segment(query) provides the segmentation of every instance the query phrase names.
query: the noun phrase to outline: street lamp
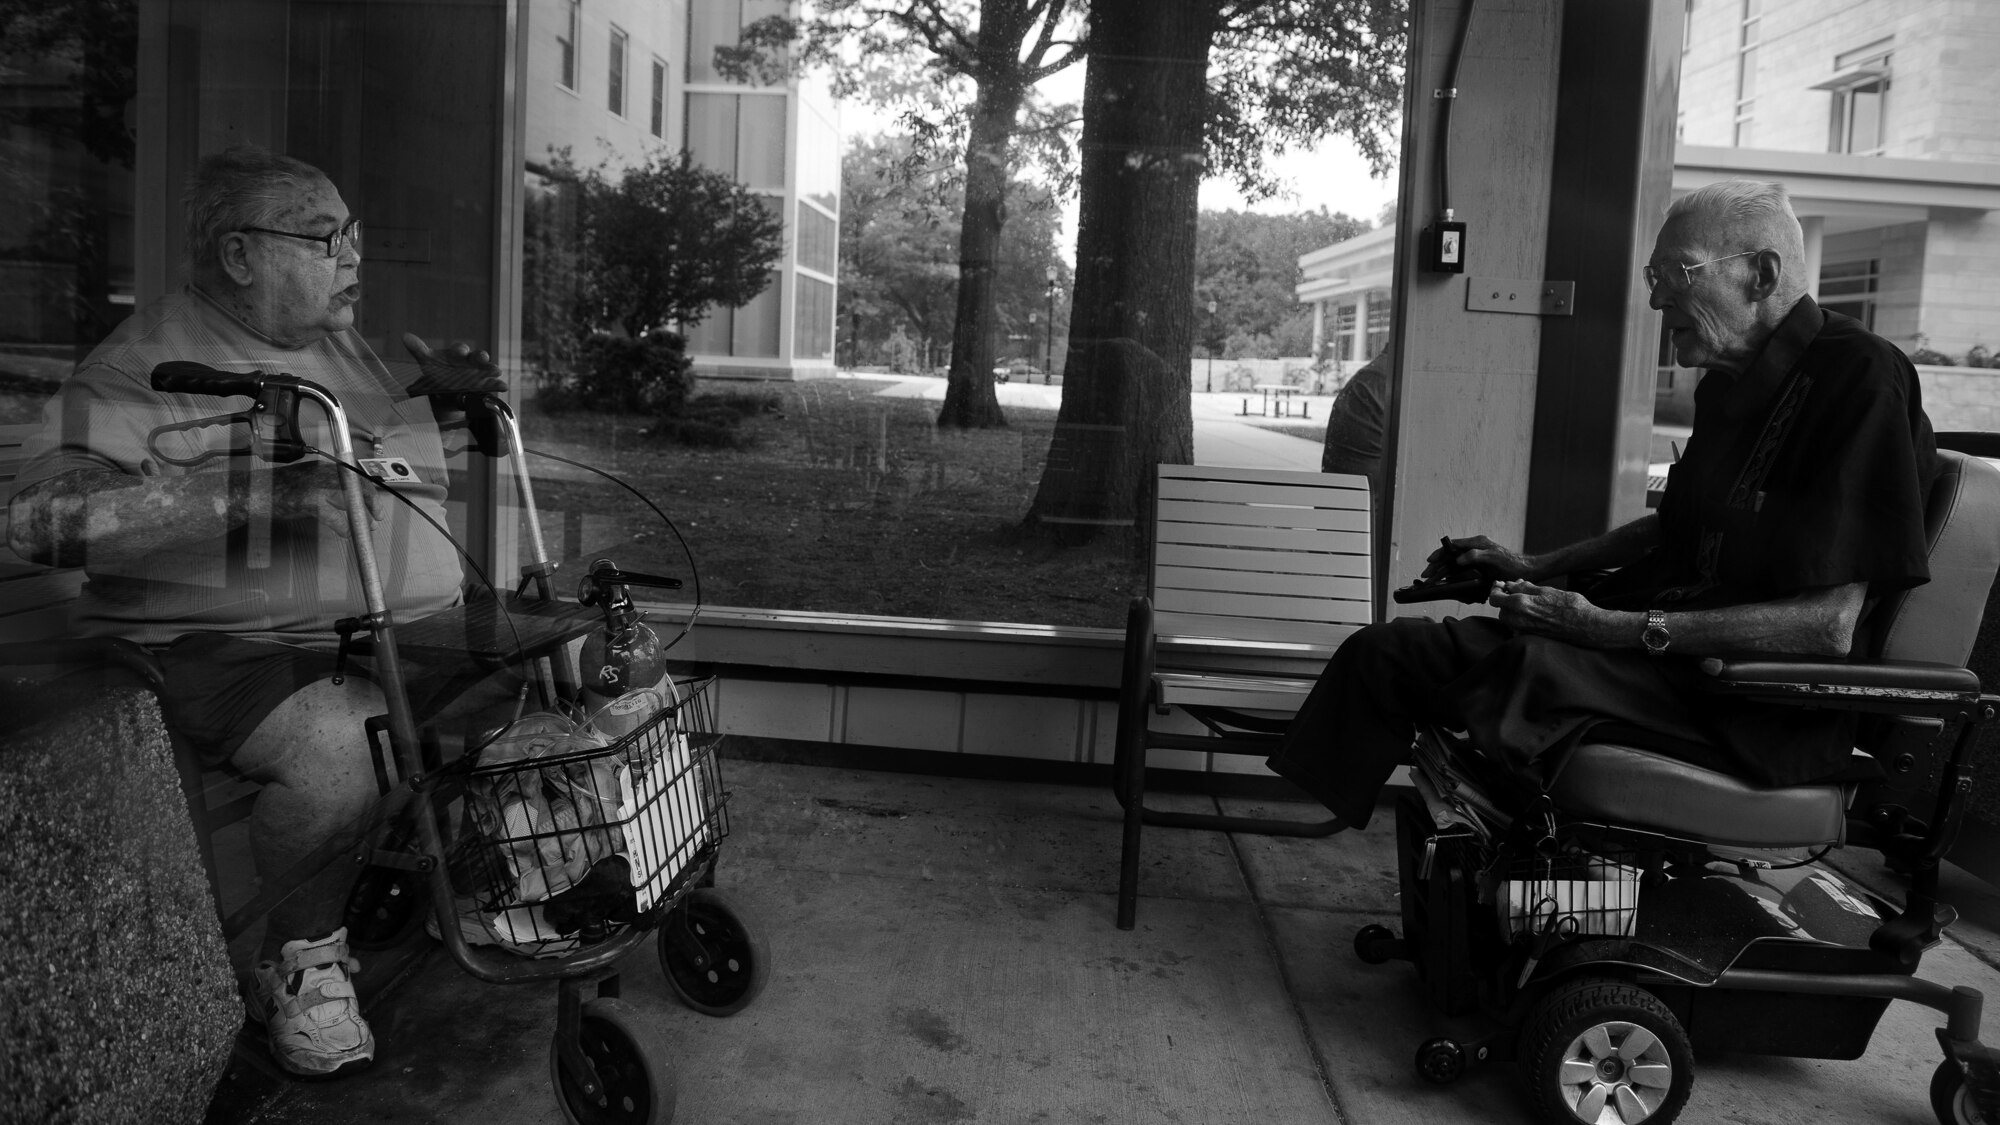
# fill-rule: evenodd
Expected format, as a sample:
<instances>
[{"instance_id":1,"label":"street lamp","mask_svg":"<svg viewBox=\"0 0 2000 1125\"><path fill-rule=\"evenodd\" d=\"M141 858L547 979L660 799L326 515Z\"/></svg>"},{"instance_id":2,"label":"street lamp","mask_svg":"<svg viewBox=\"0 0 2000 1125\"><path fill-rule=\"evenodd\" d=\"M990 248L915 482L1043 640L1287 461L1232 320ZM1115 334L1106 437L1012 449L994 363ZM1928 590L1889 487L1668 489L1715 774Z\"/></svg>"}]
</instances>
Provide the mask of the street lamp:
<instances>
[{"instance_id":1,"label":"street lamp","mask_svg":"<svg viewBox=\"0 0 2000 1125\"><path fill-rule=\"evenodd\" d=\"M1053 306L1057 290L1057 267L1052 264L1046 270L1047 281L1045 291L1047 318L1045 345L1044 383L1049 386L1052 375Z\"/></svg>"},{"instance_id":2,"label":"street lamp","mask_svg":"<svg viewBox=\"0 0 2000 1125\"><path fill-rule=\"evenodd\" d=\"M1217 304L1216 300L1209 300L1206 306L1209 317L1209 330L1206 350L1207 354L1207 366L1206 393L1212 393L1213 387L1213 352L1215 344L1215 331L1214 318L1217 311Z\"/></svg>"}]
</instances>

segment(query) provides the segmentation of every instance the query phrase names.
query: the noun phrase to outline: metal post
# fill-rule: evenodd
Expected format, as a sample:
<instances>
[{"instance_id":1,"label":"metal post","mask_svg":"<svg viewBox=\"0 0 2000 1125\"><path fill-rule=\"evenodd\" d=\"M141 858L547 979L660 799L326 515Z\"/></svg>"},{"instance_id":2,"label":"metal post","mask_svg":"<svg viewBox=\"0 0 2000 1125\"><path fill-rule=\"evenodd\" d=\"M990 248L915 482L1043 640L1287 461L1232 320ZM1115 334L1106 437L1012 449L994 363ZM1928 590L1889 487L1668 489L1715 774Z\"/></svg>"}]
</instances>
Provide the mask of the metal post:
<instances>
[{"instance_id":1,"label":"metal post","mask_svg":"<svg viewBox=\"0 0 2000 1125\"><path fill-rule=\"evenodd\" d=\"M1052 264L1046 270L1047 282L1045 290L1046 310L1044 381L1045 385L1051 384L1052 377L1053 306L1057 288L1057 268Z\"/></svg>"},{"instance_id":2,"label":"metal post","mask_svg":"<svg viewBox=\"0 0 2000 1125\"><path fill-rule=\"evenodd\" d=\"M1206 342L1207 364L1206 391L1211 394L1213 390L1213 352L1215 345L1215 324L1214 319L1217 309L1217 303L1214 299L1206 303L1209 316L1209 327L1208 338Z\"/></svg>"}]
</instances>

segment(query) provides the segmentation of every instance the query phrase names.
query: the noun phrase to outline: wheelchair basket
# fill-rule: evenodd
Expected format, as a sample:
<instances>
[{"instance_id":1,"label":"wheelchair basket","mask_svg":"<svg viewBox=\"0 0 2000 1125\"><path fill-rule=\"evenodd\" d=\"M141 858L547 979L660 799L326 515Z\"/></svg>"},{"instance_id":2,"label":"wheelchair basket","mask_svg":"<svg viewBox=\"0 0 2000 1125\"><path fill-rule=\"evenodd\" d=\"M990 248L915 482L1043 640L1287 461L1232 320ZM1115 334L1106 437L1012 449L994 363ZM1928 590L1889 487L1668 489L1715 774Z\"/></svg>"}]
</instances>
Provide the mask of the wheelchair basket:
<instances>
[{"instance_id":1,"label":"wheelchair basket","mask_svg":"<svg viewBox=\"0 0 2000 1125\"><path fill-rule=\"evenodd\" d=\"M1507 938L1538 936L1553 929L1562 934L1632 936L1636 920L1642 872L1635 855L1603 854L1571 850L1556 854L1503 859L1494 866L1492 900Z\"/></svg>"},{"instance_id":2,"label":"wheelchair basket","mask_svg":"<svg viewBox=\"0 0 2000 1125\"><path fill-rule=\"evenodd\" d=\"M675 681L668 704L633 730L608 740L588 729L535 741L541 754L472 766L465 778L464 812L447 860L460 930L472 944L497 945L533 957L563 957L636 925L651 926L710 870L718 843L729 833L710 703L714 678ZM567 721L544 715L554 730Z\"/></svg>"}]
</instances>

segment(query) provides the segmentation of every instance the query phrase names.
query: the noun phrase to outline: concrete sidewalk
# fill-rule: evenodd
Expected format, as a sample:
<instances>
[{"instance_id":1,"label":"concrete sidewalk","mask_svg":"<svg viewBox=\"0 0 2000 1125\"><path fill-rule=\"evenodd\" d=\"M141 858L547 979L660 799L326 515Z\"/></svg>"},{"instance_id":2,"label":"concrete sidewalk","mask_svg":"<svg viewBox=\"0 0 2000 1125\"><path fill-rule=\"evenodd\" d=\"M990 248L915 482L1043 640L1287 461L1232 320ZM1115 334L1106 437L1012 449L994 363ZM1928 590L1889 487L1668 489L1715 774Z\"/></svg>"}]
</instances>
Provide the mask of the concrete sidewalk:
<instances>
[{"instance_id":1,"label":"concrete sidewalk","mask_svg":"<svg viewBox=\"0 0 2000 1125\"><path fill-rule=\"evenodd\" d=\"M1293 409L1307 411L1310 417L1266 418L1254 414L1260 400L1255 393L1197 392L1191 395L1196 464L1227 467L1318 471L1322 442L1265 428L1245 420L1240 412L1246 401L1258 421L1293 426L1323 428L1332 400L1331 396L1295 399ZM999 405L1054 411L1060 409L1062 386L1012 382L994 386ZM876 393L883 397L916 398L942 403L945 392L944 378L912 375Z\"/></svg>"},{"instance_id":2,"label":"concrete sidewalk","mask_svg":"<svg viewBox=\"0 0 2000 1125\"><path fill-rule=\"evenodd\" d=\"M679 1073L679 1121L693 1125L947 1125L951 1123L1382 1125L1425 1122L1526 1123L1533 1119L1511 1067L1477 1068L1452 1088L1429 1087L1413 1073L1412 1054L1426 1037L1470 1030L1428 1011L1408 964L1362 965L1351 952L1352 933L1368 921L1397 925L1395 865L1386 817L1369 830L1316 841L1149 829L1136 931L1113 927L1118 808L1108 791L1070 786L961 779L725 760L733 834L724 844L717 882L756 917L775 965L768 990L742 1014L713 1020L676 1003L648 946L625 962L624 997ZM248 1049L210 1120L328 1125L380 1121L545 1125L563 1121L548 1083L554 988L481 986L436 952L372 1015L382 1045L373 1071L326 1085L265 1079ZM1747 1057L1703 1058L1684 1122L1918 1124L1931 1121L1926 1086L1938 1059L1932 1012L1893 1004L1864 1059L1842 1063ZM1922 976L1994 991L2000 974L1954 939L1927 955ZM1239 812L1286 811L1244 800L1161 796L1162 805Z\"/></svg>"}]
</instances>

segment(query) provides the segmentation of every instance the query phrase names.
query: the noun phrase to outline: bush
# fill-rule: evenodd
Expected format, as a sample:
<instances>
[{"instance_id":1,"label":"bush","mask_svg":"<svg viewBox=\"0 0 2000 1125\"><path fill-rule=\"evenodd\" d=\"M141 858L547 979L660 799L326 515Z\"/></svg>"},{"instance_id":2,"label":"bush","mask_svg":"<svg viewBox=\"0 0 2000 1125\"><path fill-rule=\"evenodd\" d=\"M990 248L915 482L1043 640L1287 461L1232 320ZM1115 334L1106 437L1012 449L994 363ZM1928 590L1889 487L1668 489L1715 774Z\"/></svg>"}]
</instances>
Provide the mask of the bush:
<instances>
[{"instance_id":1,"label":"bush","mask_svg":"<svg viewBox=\"0 0 2000 1125\"><path fill-rule=\"evenodd\" d=\"M1957 361L1953 357L1926 346L1921 346L1911 353L1909 357L1913 364L1939 366L1957 366Z\"/></svg>"},{"instance_id":2,"label":"bush","mask_svg":"<svg viewBox=\"0 0 2000 1125\"><path fill-rule=\"evenodd\" d=\"M1975 344L1968 351L1965 358L1965 366L1979 368L1989 368L1995 366L1995 361L1993 356L1983 344Z\"/></svg>"},{"instance_id":3,"label":"bush","mask_svg":"<svg viewBox=\"0 0 2000 1125\"><path fill-rule=\"evenodd\" d=\"M583 342L575 391L579 408L670 417L680 413L692 390L691 361L686 354L685 338L678 334L656 330L639 339L595 333Z\"/></svg>"}]
</instances>

